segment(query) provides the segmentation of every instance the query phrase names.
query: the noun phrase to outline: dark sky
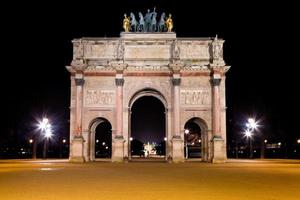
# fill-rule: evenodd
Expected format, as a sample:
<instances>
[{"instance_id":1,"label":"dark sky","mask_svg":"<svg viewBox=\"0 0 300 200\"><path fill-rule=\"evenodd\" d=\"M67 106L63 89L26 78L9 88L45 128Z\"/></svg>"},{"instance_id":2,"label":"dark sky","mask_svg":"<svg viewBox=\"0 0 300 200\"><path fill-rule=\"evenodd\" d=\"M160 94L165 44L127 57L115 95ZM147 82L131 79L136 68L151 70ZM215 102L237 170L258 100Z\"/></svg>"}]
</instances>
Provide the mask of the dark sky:
<instances>
[{"instance_id":1,"label":"dark sky","mask_svg":"<svg viewBox=\"0 0 300 200\"><path fill-rule=\"evenodd\" d=\"M172 13L174 22L174 29L178 37L212 37L216 35L225 39L224 50L224 57L227 64L232 66L227 75L227 104L228 134L230 138L245 121L248 116L254 115L261 120L263 131L270 135L287 135L291 137L296 137L300 136L299 128L300 116L299 76L298 72L299 36L297 11L294 5L273 2L266 4L254 1L241 1L234 4L229 4L206 1L159 1L142 0L112 1L83 1L79 3L73 1L63 3L52 1L12 3L1 8L7 12L1 12L1 33L2 37L1 46L2 51L1 68L2 104L1 139L7 139L12 132L21 135L27 134L34 122L34 118L41 117L45 114L51 117L61 135L68 135L69 99L69 75L65 68L71 62L72 50L72 38L87 37L119 36L124 13L141 11L145 13L146 9L156 7L158 12Z\"/></svg>"}]
</instances>

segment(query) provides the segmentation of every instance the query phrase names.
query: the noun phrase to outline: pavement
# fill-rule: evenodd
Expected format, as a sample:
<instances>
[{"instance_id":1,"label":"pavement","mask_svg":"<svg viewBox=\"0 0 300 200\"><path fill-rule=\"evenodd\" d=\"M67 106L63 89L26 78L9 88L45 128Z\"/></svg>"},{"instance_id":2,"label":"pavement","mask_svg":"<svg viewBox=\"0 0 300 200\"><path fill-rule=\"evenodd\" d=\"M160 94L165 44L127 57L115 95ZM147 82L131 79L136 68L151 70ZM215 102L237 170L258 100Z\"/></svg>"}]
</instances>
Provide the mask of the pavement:
<instances>
[{"instance_id":1,"label":"pavement","mask_svg":"<svg viewBox=\"0 0 300 200\"><path fill-rule=\"evenodd\" d=\"M156 200L161 199L166 200L170 199L174 200L178 199L187 200L192 199L245 200L250 199L265 200L300 199L300 160L235 160L233 159L224 164L214 164L198 162L175 163L153 162L140 162L118 163L104 162L82 163L69 163L68 160L0 160L0 199L7 200L28 200L53 200L68 199L72 200L101 199L112 200L116 199L121 200Z\"/></svg>"}]
</instances>

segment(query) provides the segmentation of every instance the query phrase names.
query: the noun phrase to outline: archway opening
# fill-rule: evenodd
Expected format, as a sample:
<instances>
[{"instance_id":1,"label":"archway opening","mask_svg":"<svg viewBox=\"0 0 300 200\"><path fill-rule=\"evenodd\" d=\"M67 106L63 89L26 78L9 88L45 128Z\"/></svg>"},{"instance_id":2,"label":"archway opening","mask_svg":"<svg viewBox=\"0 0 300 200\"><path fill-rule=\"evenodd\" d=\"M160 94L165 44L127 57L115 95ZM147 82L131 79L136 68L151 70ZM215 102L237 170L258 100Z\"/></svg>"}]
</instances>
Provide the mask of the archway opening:
<instances>
[{"instance_id":1,"label":"archway opening","mask_svg":"<svg viewBox=\"0 0 300 200\"><path fill-rule=\"evenodd\" d=\"M184 127L184 149L185 157L186 159L193 158L201 158L202 156L202 151L203 135L203 131L205 130L202 130L197 119L195 118L188 121L187 121Z\"/></svg>"},{"instance_id":2,"label":"archway opening","mask_svg":"<svg viewBox=\"0 0 300 200\"><path fill-rule=\"evenodd\" d=\"M166 126L165 107L163 103L157 98L153 96L142 96L136 100L133 104L131 108L131 118L130 151L131 159L142 158L148 158L155 159L165 158L166 152Z\"/></svg>"},{"instance_id":3,"label":"archway opening","mask_svg":"<svg viewBox=\"0 0 300 200\"><path fill-rule=\"evenodd\" d=\"M95 130L95 158L111 158L112 150L112 127L110 123L106 120L102 120L97 126Z\"/></svg>"}]
</instances>

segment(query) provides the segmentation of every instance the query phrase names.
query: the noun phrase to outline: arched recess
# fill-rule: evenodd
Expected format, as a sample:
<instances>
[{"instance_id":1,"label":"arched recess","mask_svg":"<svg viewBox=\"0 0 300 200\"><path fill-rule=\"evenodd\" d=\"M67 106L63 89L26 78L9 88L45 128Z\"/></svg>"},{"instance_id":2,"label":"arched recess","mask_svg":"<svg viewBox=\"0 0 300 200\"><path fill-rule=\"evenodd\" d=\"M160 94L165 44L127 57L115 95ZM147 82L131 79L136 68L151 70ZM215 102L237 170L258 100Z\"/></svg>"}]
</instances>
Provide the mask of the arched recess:
<instances>
[{"instance_id":1,"label":"arched recess","mask_svg":"<svg viewBox=\"0 0 300 200\"><path fill-rule=\"evenodd\" d=\"M111 156L112 148L112 128L111 124L108 119L102 118L96 118L91 121L91 122L89 126L89 157L90 161L95 161L97 157L103 157L110 160ZM102 143L104 142L100 139L102 134L110 134L105 136L107 138L108 136L108 142ZM108 152L107 156L98 156L102 154L104 153L99 151L99 154L96 154L96 148L100 151L101 151L103 145L103 149L102 151L106 151ZM96 133L100 138L96 139ZM103 130L103 126L105 126L104 131ZM100 131L99 133L97 132Z\"/></svg>"},{"instance_id":2,"label":"arched recess","mask_svg":"<svg viewBox=\"0 0 300 200\"><path fill-rule=\"evenodd\" d=\"M129 159L132 159L131 154L131 141L130 139L132 135L131 125L132 117L132 108L135 102L144 97L153 97L159 100L164 107L164 114L165 124L164 135L164 139L168 138L168 123L167 125L168 119L168 109L167 111L168 106L167 102L164 96L158 91L152 88L144 88L144 89L137 91L131 98L129 102L128 109L129 107L128 126L128 140L129 142L128 147L128 151ZM166 141L165 148L165 155L168 155L168 145ZM166 158L166 157L167 156L163 157Z\"/></svg>"},{"instance_id":3,"label":"arched recess","mask_svg":"<svg viewBox=\"0 0 300 200\"><path fill-rule=\"evenodd\" d=\"M208 129L207 124L203 119L196 117L194 117L186 121L184 128L185 132L185 142L184 140L185 146L184 144L185 150L185 155L186 159L191 158L201 158L201 160L206 161L208 160L208 147L209 143L208 138ZM199 150L200 155L197 155L197 146L201 148ZM186 156L187 151L189 156ZM189 153L189 149L192 149L190 151ZM198 134L199 135L201 136L199 138ZM197 127L199 127L199 131L198 129ZM185 131L188 130L190 130L189 131ZM193 129L191 130L188 129Z\"/></svg>"}]
</instances>

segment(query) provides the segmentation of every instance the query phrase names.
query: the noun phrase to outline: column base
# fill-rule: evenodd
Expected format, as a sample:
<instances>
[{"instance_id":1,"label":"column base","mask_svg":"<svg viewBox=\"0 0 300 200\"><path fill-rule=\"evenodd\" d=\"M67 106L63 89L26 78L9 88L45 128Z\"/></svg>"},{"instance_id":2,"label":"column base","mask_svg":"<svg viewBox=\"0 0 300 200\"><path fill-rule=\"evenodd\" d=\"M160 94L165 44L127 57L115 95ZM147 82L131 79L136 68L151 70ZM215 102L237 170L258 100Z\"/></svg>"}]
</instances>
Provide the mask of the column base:
<instances>
[{"instance_id":1,"label":"column base","mask_svg":"<svg viewBox=\"0 0 300 200\"><path fill-rule=\"evenodd\" d=\"M112 162L123 162L124 160L124 144L125 140L124 140L123 136L115 136L113 139L113 144L112 159L111 157Z\"/></svg>"},{"instance_id":2,"label":"column base","mask_svg":"<svg viewBox=\"0 0 300 200\"><path fill-rule=\"evenodd\" d=\"M83 154L83 150L84 138L81 136L75 136L71 142L71 152L69 160L71 162L85 162L84 156Z\"/></svg>"},{"instance_id":3,"label":"column base","mask_svg":"<svg viewBox=\"0 0 300 200\"><path fill-rule=\"evenodd\" d=\"M176 163L177 162L184 162L184 154L183 141L180 136L173 136L172 141L171 139L172 145L172 161Z\"/></svg>"},{"instance_id":4,"label":"column base","mask_svg":"<svg viewBox=\"0 0 300 200\"><path fill-rule=\"evenodd\" d=\"M226 156L226 148L224 146L224 140L220 137L215 136L213 139L213 152L212 163L225 163L227 159Z\"/></svg>"}]
</instances>

